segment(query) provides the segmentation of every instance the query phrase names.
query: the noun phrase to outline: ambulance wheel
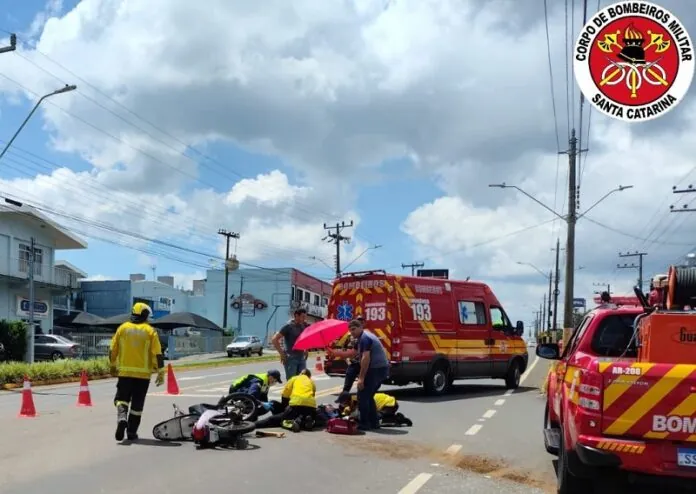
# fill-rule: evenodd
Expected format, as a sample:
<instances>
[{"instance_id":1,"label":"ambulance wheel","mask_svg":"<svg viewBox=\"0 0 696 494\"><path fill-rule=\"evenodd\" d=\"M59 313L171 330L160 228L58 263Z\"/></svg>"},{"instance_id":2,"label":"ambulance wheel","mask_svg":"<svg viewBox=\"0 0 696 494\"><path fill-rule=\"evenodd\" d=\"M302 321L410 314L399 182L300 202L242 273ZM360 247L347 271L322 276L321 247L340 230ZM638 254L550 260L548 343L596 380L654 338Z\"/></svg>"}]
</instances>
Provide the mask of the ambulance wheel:
<instances>
[{"instance_id":1,"label":"ambulance wheel","mask_svg":"<svg viewBox=\"0 0 696 494\"><path fill-rule=\"evenodd\" d=\"M448 392L450 385L450 378L447 365L442 363L439 363L434 365L423 383L424 388L427 394L434 396L438 396L446 394Z\"/></svg>"},{"instance_id":2,"label":"ambulance wheel","mask_svg":"<svg viewBox=\"0 0 696 494\"><path fill-rule=\"evenodd\" d=\"M512 362L508 370L508 372L505 378L506 389L516 389L519 387L521 378L521 367L519 361L516 359L512 361Z\"/></svg>"}]
</instances>

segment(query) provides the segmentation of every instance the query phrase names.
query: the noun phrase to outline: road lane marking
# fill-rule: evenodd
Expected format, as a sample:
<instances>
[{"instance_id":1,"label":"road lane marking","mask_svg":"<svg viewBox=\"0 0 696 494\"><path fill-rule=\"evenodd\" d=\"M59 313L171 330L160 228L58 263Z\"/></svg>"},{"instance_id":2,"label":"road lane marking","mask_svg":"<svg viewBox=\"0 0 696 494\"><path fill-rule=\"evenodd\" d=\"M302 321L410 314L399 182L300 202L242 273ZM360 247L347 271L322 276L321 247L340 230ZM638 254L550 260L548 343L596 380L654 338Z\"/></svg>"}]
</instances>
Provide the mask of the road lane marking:
<instances>
[{"instance_id":1,"label":"road lane marking","mask_svg":"<svg viewBox=\"0 0 696 494\"><path fill-rule=\"evenodd\" d=\"M537 357L532 363L526 370L522 376L521 376L519 384L522 385L528 377L533 369L535 368L538 363L540 359L537 355Z\"/></svg>"},{"instance_id":2,"label":"road lane marking","mask_svg":"<svg viewBox=\"0 0 696 494\"><path fill-rule=\"evenodd\" d=\"M483 426L478 424L476 424L472 426L466 431L465 435L471 436L475 435L481 430Z\"/></svg>"},{"instance_id":3,"label":"road lane marking","mask_svg":"<svg viewBox=\"0 0 696 494\"><path fill-rule=\"evenodd\" d=\"M490 409L484 413L483 418L487 419L491 418L496 414L496 410L492 409Z\"/></svg>"},{"instance_id":4,"label":"road lane marking","mask_svg":"<svg viewBox=\"0 0 696 494\"><path fill-rule=\"evenodd\" d=\"M431 479L433 475L428 473L420 473L398 492L398 494L415 494Z\"/></svg>"},{"instance_id":5,"label":"road lane marking","mask_svg":"<svg viewBox=\"0 0 696 494\"><path fill-rule=\"evenodd\" d=\"M149 396L163 397L176 398L180 397L201 398L222 398L219 394L214 395L208 394L185 394L171 395L164 393L155 393L147 395Z\"/></svg>"},{"instance_id":6,"label":"road lane marking","mask_svg":"<svg viewBox=\"0 0 696 494\"><path fill-rule=\"evenodd\" d=\"M229 373L207 374L209 375L197 376L186 376L179 378L178 377L178 381L187 381L200 380L214 377L218 377L234 375L237 373L235 372L227 372Z\"/></svg>"},{"instance_id":7,"label":"road lane marking","mask_svg":"<svg viewBox=\"0 0 696 494\"><path fill-rule=\"evenodd\" d=\"M448 447L445 451L446 456L447 455L454 456L459 453L463 446L459 444L452 444L452 445Z\"/></svg>"},{"instance_id":8,"label":"road lane marking","mask_svg":"<svg viewBox=\"0 0 696 494\"><path fill-rule=\"evenodd\" d=\"M505 402L507 400L503 399L499 399L493 404L496 406L502 406Z\"/></svg>"}]
</instances>

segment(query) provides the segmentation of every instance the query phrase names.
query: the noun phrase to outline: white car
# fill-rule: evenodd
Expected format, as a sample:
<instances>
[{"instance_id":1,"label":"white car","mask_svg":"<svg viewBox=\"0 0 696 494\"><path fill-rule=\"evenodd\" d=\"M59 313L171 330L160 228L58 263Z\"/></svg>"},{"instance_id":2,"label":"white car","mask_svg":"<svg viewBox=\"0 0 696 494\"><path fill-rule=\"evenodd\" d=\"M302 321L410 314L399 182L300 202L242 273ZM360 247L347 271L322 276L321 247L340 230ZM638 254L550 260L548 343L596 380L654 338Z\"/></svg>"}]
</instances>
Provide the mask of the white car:
<instances>
[{"instance_id":1,"label":"white car","mask_svg":"<svg viewBox=\"0 0 696 494\"><path fill-rule=\"evenodd\" d=\"M253 353L263 356L263 345L259 337L253 336L237 336L226 348L228 357L232 357L236 355L249 357Z\"/></svg>"}]
</instances>

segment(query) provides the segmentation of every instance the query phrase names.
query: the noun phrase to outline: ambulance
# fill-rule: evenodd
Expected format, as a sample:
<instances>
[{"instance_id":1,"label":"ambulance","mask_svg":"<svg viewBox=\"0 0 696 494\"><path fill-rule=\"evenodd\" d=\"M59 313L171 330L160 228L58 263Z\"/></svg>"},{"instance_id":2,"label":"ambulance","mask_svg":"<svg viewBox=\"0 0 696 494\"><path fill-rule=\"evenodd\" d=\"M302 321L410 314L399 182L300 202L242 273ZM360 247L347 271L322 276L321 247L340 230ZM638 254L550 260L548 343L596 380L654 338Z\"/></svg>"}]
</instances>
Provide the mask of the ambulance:
<instances>
[{"instance_id":1,"label":"ambulance","mask_svg":"<svg viewBox=\"0 0 696 494\"><path fill-rule=\"evenodd\" d=\"M345 274L335 281L328 309L328 317L347 321L362 316L367 330L376 335L384 345L391 363L389 384L401 386L416 383L423 386L429 394L439 395L447 393L455 380L488 378L503 379L508 390L517 388L528 363L527 347L522 338L524 330L521 320L513 326L504 309L490 288L485 283L432 278L401 276L379 270ZM343 359L328 357L325 362L325 371L330 375L344 375L346 363ZM337 342L338 347L345 345L349 338L348 333Z\"/></svg>"}]
</instances>

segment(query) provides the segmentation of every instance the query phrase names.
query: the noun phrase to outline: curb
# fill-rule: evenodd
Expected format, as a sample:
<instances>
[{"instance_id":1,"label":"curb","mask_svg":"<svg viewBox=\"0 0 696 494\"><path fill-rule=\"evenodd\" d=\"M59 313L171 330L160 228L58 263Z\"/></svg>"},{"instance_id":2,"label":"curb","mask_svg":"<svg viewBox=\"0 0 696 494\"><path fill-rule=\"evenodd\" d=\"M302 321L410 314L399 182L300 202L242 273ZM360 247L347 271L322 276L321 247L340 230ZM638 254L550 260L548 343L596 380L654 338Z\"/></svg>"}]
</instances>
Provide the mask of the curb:
<instances>
[{"instance_id":1,"label":"curb","mask_svg":"<svg viewBox=\"0 0 696 494\"><path fill-rule=\"evenodd\" d=\"M270 356L257 357L250 359L237 359L226 361L211 362L193 363L177 365L171 364L175 372L181 372L197 370L209 368L228 367L253 364L254 363L274 361L278 359L278 355L268 355ZM81 378L81 374L69 377L54 379L31 381L32 388L46 386L75 383L79 383ZM0 385L0 390L11 390L23 387L23 383L8 383ZM88 376L89 381L103 380L113 378L110 374Z\"/></svg>"}]
</instances>

